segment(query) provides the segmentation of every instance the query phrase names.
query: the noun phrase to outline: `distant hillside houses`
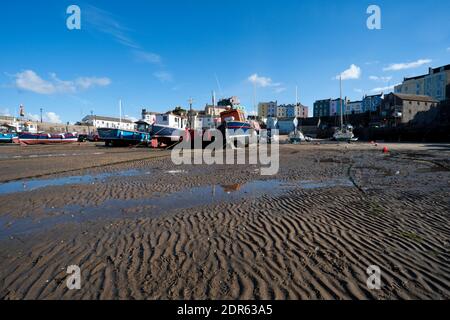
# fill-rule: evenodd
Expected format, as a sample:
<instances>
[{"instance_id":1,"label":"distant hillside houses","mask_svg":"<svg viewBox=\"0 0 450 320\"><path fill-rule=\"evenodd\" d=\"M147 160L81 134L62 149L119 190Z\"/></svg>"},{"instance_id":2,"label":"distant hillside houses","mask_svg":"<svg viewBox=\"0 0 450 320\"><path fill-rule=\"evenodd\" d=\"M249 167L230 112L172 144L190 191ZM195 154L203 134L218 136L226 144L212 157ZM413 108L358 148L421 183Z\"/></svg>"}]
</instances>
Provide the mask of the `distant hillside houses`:
<instances>
[{"instance_id":1,"label":"distant hillside houses","mask_svg":"<svg viewBox=\"0 0 450 320\"><path fill-rule=\"evenodd\" d=\"M428 96L438 101L442 101L450 99L450 64L436 68L429 68L428 74L418 76L409 78L405 78L401 85L395 86L394 93L404 94Z\"/></svg>"},{"instance_id":2,"label":"distant hillside houses","mask_svg":"<svg viewBox=\"0 0 450 320\"><path fill-rule=\"evenodd\" d=\"M278 105L278 101L273 101L269 102L262 102L258 104L258 116L262 118L269 118L273 117L280 118L308 118L308 107L303 105L299 102L297 105L293 104L288 104Z\"/></svg>"},{"instance_id":3,"label":"distant hillside houses","mask_svg":"<svg viewBox=\"0 0 450 320\"><path fill-rule=\"evenodd\" d=\"M326 99L318 100L314 102L314 117L324 117L335 116L340 115L341 111L341 101L342 103L342 110L345 115L353 114L357 114L361 113L370 112L374 113L378 111L381 105L383 98L383 94L364 96L362 100L355 101L351 101L346 99L330 99L332 98Z\"/></svg>"}]
</instances>

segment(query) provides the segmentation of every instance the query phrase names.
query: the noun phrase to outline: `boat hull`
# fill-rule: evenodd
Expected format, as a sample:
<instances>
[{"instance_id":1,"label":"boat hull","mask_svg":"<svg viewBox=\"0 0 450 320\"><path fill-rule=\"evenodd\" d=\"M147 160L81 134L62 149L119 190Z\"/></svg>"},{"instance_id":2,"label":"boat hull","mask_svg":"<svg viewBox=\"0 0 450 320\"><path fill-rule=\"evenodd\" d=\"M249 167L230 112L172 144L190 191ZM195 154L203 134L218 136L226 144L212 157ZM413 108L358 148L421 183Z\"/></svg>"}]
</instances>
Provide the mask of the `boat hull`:
<instances>
[{"instance_id":1,"label":"boat hull","mask_svg":"<svg viewBox=\"0 0 450 320\"><path fill-rule=\"evenodd\" d=\"M125 145L146 143L150 143L150 134L145 132L130 131L126 130L106 128L98 128L98 133L99 139L107 144L119 145L121 144Z\"/></svg>"},{"instance_id":2,"label":"boat hull","mask_svg":"<svg viewBox=\"0 0 450 320\"><path fill-rule=\"evenodd\" d=\"M67 135L61 134L56 135L42 134L30 134L26 133L24 134L20 134L18 138L12 140L15 142L26 145L50 144L67 144L74 143L78 142L78 137L74 135L70 134L65 134Z\"/></svg>"},{"instance_id":3,"label":"boat hull","mask_svg":"<svg viewBox=\"0 0 450 320\"><path fill-rule=\"evenodd\" d=\"M1 133L0 136L0 143L13 143L14 140L17 136L17 134L9 133L3 134L5 133Z\"/></svg>"},{"instance_id":4,"label":"boat hull","mask_svg":"<svg viewBox=\"0 0 450 320\"><path fill-rule=\"evenodd\" d=\"M333 140L340 142L342 142L355 141L355 137L353 133L351 132L336 132L333 136Z\"/></svg>"},{"instance_id":5,"label":"boat hull","mask_svg":"<svg viewBox=\"0 0 450 320\"><path fill-rule=\"evenodd\" d=\"M162 125L154 124L153 123L151 130L151 134L152 138L156 139L160 142L166 144L167 144L180 141L186 134L186 130L184 129L176 128Z\"/></svg>"},{"instance_id":6,"label":"boat hull","mask_svg":"<svg viewBox=\"0 0 450 320\"><path fill-rule=\"evenodd\" d=\"M244 147L248 145L251 141L251 137L257 133L255 131L249 123L240 121L229 121L231 122L226 122L218 128L222 131L224 140L224 144L231 144L237 147Z\"/></svg>"}]
</instances>

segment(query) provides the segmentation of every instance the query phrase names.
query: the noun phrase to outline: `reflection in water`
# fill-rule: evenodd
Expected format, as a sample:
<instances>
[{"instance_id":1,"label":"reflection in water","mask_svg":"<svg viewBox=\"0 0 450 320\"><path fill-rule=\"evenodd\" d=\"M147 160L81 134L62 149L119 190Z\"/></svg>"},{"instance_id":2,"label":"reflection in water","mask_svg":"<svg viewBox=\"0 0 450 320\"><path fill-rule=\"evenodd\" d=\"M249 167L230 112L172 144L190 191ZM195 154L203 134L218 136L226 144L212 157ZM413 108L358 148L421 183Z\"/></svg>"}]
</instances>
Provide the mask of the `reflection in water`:
<instances>
[{"instance_id":1,"label":"reflection in water","mask_svg":"<svg viewBox=\"0 0 450 320\"><path fill-rule=\"evenodd\" d=\"M87 184L98 182L102 182L106 179L112 177L121 177L136 176L145 174L149 174L149 172L144 173L138 170L127 170L125 171L116 172L110 173L106 173L94 175L89 175L75 176L63 177L51 179L39 179L18 181L14 181L6 183L0 184L0 194L7 194L30 191L50 186L59 186L72 184L76 185Z\"/></svg>"},{"instance_id":2,"label":"reflection in water","mask_svg":"<svg viewBox=\"0 0 450 320\"><path fill-rule=\"evenodd\" d=\"M221 186L224 191L225 192L229 194L230 193L239 191L241 188L241 184L235 184L231 185L223 185Z\"/></svg>"},{"instance_id":3,"label":"reflection in water","mask_svg":"<svg viewBox=\"0 0 450 320\"><path fill-rule=\"evenodd\" d=\"M62 223L80 223L102 219L144 217L156 217L168 215L179 210L223 203L235 203L247 199L257 198L265 195L276 196L295 189L311 189L337 187L353 187L352 181L346 179L337 179L326 181L294 181L268 180L252 181L245 184L236 184L217 187L217 185L198 187L144 199L123 200L111 199L98 206L94 207L85 207L77 205L66 206L62 208L48 209L47 212L51 217L38 220L31 218L23 218L16 220L11 217L0 217L0 239L17 235L40 231Z\"/></svg>"}]
</instances>

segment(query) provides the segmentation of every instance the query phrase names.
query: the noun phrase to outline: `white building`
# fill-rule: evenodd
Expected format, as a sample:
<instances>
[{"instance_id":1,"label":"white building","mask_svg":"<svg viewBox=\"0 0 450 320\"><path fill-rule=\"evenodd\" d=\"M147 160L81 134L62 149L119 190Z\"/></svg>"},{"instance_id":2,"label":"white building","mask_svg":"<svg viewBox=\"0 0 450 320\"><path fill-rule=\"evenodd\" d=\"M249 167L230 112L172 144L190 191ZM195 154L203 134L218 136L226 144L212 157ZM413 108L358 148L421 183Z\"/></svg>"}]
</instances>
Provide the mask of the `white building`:
<instances>
[{"instance_id":1,"label":"white building","mask_svg":"<svg viewBox=\"0 0 450 320\"><path fill-rule=\"evenodd\" d=\"M168 127L184 129L187 127L187 119L184 117L169 113L167 114L157 114L156 117L155 123L159 125L170 126Z\"/></svg>"},{"instance_id":2,"label":"white building","mask_svg":"<svg viewBox=\"0 0 450 320\"><path fill-rule=\"evenodd\" d=\"M110 117L90 115L82 119L82 122L89 126L96 128L110 128L114 129L131 130L129 131L135 130L136 125L133 121L126 119L122 119Z\"/></svg>"}]
</instances>

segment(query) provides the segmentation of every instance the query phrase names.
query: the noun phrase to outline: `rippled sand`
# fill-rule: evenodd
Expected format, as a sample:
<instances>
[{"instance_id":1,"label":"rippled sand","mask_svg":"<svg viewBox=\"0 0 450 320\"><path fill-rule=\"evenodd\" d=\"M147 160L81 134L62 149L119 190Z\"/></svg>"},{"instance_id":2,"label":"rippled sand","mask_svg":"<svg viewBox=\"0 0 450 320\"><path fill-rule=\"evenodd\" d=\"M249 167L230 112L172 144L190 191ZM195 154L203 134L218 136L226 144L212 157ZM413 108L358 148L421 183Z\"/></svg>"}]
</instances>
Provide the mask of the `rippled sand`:
<instances>
[{"instance_id":1,"label":"rippled sand","mask_svg":"<svg viewBox=\"0 0 450 320\"><path fill-rule=\"evenodd\" d=\"M46 179L107 174L107 178L91 180L87 183L50 186L34 190L0 195L0 299L334 299L450 299L450 147L445 145L388 145L392 152L387 155L381 152L382 147L363 143L351 145L281 145L280 173L273 177L261 177L257 166L173 166L168 152L156 152L145 149L109 149L86 146L31 148L0 147L0 181ZM66 267L80 265L82 273L82 290L70 292L66 286ZM371 265L380 266L382 273L382 290L368 290L366 269ZM137 175L120 175L127 170L139 171Z\"/></svg>"}]
</instances>

